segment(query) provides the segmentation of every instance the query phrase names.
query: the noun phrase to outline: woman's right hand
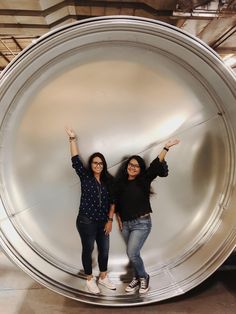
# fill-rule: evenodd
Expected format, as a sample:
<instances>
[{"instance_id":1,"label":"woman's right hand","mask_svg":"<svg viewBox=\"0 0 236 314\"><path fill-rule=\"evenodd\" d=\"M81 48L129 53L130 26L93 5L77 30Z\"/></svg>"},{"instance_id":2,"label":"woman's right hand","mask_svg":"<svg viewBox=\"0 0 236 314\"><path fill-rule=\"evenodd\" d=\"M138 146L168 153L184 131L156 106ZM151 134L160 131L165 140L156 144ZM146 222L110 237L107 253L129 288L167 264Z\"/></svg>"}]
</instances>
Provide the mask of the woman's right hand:
<instances>
[{"instance_id":1,"label":"woman's right hand","mask_svg":"<svg viewBox=\"0 0 236 314\"><path fill-rule=\"evenodd\" d=\"M76 135L73 129L68 127L65 127L65 130L69 137L76 137Z\"/></svg>"},{"instance_id":2,"label":"woman's right hand","mask_svg":"<svg viewBox=\"0 0 236 314\"><path fill-rule=\"evenodd\" d=\"M163 146L169 149L171 147L178 144L180 141L179 139L172 139L170 140Z\"/></svg>"},{"instance_id":3,"label":"woman's right hand","mask_svg":"<svg viewBox=\"0 0 236 314\"><path fill-rule=\"evenodd\" d=\"M69 137L70 147L71 157L73 157L80 154L79 153L77 142L77 138L76 134L73 129L69 128L70 127L65 127L65 130Z\"/></svg>"}]
</instances>

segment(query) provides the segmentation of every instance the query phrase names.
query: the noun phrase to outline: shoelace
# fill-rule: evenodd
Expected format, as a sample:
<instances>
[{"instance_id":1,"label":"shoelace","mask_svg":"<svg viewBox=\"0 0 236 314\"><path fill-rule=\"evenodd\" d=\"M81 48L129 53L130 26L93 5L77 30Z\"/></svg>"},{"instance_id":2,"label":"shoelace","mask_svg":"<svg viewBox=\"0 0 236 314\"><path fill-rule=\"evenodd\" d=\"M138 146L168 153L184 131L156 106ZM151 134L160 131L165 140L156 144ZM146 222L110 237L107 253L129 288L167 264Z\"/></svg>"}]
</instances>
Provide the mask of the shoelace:
<instances>
[{"instance_id":1,"label":"shoelace","mask_svg":"<svg viewBox=\"0 0 236 314\"><path fill-rule=\"evenodd\" d=\"M136 279L133 279L129 285L129 286L133 288L138 282L139 281L135 278Z\"/></svg>"},{"instance_id":2,"label":"shoelace","mask_svg":"<svg viewBox=\"0 0 236 314\"><path fill-rule=\"evenodd\" d=\"M145 289L146 287L146 282L148 282L144 279L141 279L140 284L141 288Z\"/></svg>"}]
</instances>

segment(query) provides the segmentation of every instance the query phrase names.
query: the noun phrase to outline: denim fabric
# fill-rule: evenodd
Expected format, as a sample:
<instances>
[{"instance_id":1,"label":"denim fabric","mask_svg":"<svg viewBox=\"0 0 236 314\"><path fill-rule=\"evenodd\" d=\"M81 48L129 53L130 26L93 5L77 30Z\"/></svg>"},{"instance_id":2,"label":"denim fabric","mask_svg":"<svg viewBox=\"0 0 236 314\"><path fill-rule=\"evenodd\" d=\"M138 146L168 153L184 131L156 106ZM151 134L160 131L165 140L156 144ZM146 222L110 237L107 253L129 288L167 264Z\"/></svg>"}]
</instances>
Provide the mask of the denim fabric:
<instances>
[{"instance_id":1,"label":"denim fabric","mask_svg":"<svg viewBox=\"0 0 236 314\"><path fill-rule=\"evenodd\" d=\"M122 234L126 244L127 248L127 254L132 265L134 269L134 276L138 278L146 278L148 275L145 270L144 264L142 259L140 255L141 248L142 248L151 230L152 225L150 216L144 217L128 221L124 221L123 224Z\"/></svg>"},{"instance_id":2,"label":"denim fabric","mask_svg":"<svg viewBox=\"0 0 236 314\"><path fill-rule=\"evenodd\" d=\"M76 225L78 231L80 235L82 246L82 262L84 269L86 275L92 275L92 254L94 247L95 240L96 241L98 250L98 264L100 272L104 272L107 271L108 258L109 248L109 235L105 235L104 229L106 222L96 222L92 221L86 217L78 215Z\"/></svg>"}]
</instances>

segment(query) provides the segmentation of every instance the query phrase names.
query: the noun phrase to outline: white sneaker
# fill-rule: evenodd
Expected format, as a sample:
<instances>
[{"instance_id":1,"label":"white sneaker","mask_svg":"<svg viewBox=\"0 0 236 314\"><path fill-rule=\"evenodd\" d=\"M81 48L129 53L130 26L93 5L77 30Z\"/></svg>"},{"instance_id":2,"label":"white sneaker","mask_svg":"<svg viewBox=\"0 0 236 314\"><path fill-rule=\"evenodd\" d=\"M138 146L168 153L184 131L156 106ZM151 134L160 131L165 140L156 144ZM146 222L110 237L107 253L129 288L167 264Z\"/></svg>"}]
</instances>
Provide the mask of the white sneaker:
<instances>
[{"instance_id":1,"label":"white sneaker","mask_svg":"<svg viewBox=\"0 0 236 314\"><path fill-rule=\"evenodd\" d=\"M96 280L95 278L90 279L92 280L87 280L86 283L88 289L91 293L95 294L99 294L100 292L100 290L97 285Z\"/></svg>"},{"instance_id":2,"label":"white sneaker","mask_svg":"<svg viewBox=\"0 0 236 314\"><path fill-rule=\"evenodd\" d=\"M108 277L107 275L106 277L102 279L103 278L99 278L98 283L102 285L111 290L116 290L116 286L112 283Z\"/></svg>"}]
</instances>

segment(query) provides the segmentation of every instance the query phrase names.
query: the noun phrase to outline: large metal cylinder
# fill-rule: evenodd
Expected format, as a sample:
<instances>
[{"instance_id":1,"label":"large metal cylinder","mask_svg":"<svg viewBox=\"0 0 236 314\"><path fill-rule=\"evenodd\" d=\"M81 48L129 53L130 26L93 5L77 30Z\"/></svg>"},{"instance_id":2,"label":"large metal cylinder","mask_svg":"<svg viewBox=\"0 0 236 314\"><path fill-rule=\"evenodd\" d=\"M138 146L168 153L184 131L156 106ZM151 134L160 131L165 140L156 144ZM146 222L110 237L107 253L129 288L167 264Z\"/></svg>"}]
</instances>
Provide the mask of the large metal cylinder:
<instances>
[{"instance_id":1,"label":"large metal cylinder","mask_svg":"<svg viewBox=\"0 0 236 314\"><path fill-rule=\"evenodd\" d=\"M131 306L154 302L182 294L200 283L216 270L228 256L235 246L236 228L235 158L236 100L235 78L233 74L210 48L200 41L174 27L160 22L142 18L133 18L124 16L90 19L63 27L47 34L22 52L5 70L0 80L0 160L1 204L0 211L1 245L6 254L22 269L41 284L68 297L94 304L116 306ZM154 193L151 198L153 211L152 217L153 229L143 249L143 258L151 279L151 290L144 296L125 294L124 288L130 275L124 244L115 222L112 231L109 263L110 277L117 285L117 291L102 290L102 294L95 296L86 291L81 262L81 244L75 225L80 199L80 181L71 167L68 141L64 129L66 125L74 128L78 134L80 154L85 162L92 152L101 151L106 157L110 171L114 174L124 158L131 154L141 154L148 164L159 152L167 139L178 137L182 142L170 150L167 157L170 172L168 178L159 178L152 183ZM98 274L95 250L94 255L94 271Z\"/></svg>"}]
</instances>

